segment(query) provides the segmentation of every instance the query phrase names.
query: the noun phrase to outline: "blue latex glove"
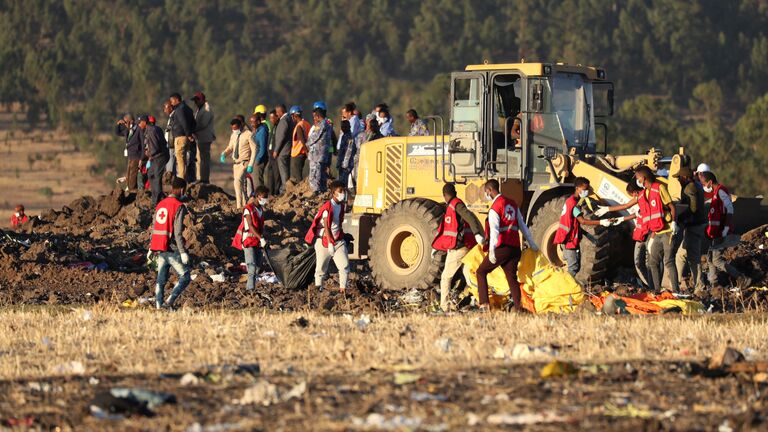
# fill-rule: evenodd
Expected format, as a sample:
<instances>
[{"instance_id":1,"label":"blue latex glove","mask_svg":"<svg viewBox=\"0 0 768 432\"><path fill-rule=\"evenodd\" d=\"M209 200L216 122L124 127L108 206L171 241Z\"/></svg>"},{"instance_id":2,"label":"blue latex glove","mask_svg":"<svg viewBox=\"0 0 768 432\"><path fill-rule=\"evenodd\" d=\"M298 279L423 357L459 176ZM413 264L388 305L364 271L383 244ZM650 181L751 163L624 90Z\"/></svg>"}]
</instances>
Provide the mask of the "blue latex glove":
<instances>
[{"instance_id":1,"label":"blue latex glove","mask_svg":"<svg viewBox=\"0 0 768 432\"><path fill-rule=\"evenodd\" d=\"M220 163L226 163L226 155L223 153L221 153L220 158Z\"/></svg>"},{"instance_id":2,"label":"blue latex glove","mask_svg":"<svg viewBox=\"0 0 768 432\"><path fill-rule=\"evenodd\" d=\"M146 167L148 170L151 166L151 160L148 160L146 163Z\"/></svg>"},{"instance_id":3,"label":"blue latex glove","mask_svg":"<svg viewBox=\"0 0 768 432\"><path fill-rule=\"evenodd\" d=\"M252 174L253 172L253 166L249 165L248 167L247 165L246 171L248 174Z\"/></svg>"}]
</instances>

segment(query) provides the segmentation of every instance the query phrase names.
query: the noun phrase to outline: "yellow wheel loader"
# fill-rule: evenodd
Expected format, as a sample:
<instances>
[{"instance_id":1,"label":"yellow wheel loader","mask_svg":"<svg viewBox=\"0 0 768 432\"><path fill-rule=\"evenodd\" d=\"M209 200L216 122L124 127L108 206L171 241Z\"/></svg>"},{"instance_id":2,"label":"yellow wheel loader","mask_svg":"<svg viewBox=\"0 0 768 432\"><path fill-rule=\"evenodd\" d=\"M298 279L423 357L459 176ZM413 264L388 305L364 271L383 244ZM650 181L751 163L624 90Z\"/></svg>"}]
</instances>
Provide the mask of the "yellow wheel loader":
<instances>
[{"instance_id":1,"label":"yellow wheel loader","mask_svg":"<svg viewBox=\"0 0 768 432\"><path fill-rule=\"evenodd\" d=\"M490 178L499 180L502 194L515 200L522 210L539 246L554 264L563 264L559 249L552 243L567 196L573 192L572 181L577 175L588 178L594 191L593 197L610 204L627 203L626 182L632 178L632 169L644 164L669 178L690 161L683 151L668 158L652 148L644 155L614 156L608 154L608 126L600 120L613 114L613 85L600 68L558 63L529 63L467 65L465 71L451 74L450 118L447 123L437 116L426 117L432 136L388 137L361 145L352 213L344 221L344 230L353 236L351 259L368 259L375 280L380 288L391 290L436 286L445 259L443 254L431 255L431 244L444 210L442 187L445 182L454 183L459 196L483 223L490 203L484 200L483 185ZM634 250L628 227L585 227L585 238L582 242L582 269L577 279L595 283L607 277L619 258ZM680 196L680 184L671 180L668 185L673 199Z\"/></svg>"}]
</instances>

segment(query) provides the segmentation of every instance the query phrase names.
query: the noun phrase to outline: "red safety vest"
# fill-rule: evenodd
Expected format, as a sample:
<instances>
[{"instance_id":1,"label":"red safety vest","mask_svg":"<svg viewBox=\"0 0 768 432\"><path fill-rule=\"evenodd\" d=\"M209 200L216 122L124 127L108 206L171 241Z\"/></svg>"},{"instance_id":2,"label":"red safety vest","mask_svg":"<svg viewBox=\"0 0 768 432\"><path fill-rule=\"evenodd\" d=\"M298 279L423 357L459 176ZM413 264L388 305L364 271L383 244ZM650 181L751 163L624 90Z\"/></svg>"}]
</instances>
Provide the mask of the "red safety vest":
<instances>
[{"instance_id":1,"label":"red safety vest","mask_svg":"<svg viewBox=\"0 0 768 432\"><path fill-rule=\"evenodd\" d=\"M500 194L494 201L490 209L498 214L500 218L499 229L499 236L497 240L496 247L503 246L508 246L520 248L519 228L517 222L517 217L518 207L514 200L509 199ZM489 240L484 248L487 252L490 241L490 229L488 219L485 220L485 237Z\"/></svg>"},{"instance_id":2,"label":"red safety vest","mask_svg":"<svg viewBox=\"0 0 768 432\"><path fill-rule=\"evenodd\" d=\"M726 210L723 202L719 195L720 189L726 193L729 191L719 184L714 189L710 209L708 213L708 224L706 230L707 238L714 239L722 237L723 228L726 212ZM733 231L732 223L729 223L729 231Z\"/></svg>"},{"instance_id":3,"label":"red safety vest","mask_svg":"<svg viewBox=\"0 0 768 432\"><path fill-rule=\"evenodd\" d=\"M260 247L260 239L263 234L264 221L263 210L258 209L254 204L247 204L244 209L242 219L234 238L233 237L232 246L240 250L244 248Z\"/></svg>"},{"instance_id":4,"label":"red safety vest","mask_svg":"<svg viewBox=\"0 0 768 432\"><path fill-rule=\"evenodd\" d=\"M464 203L458 198L454 198L448 203L444 217L439 226L437 235L432 243L432 248L443 251L453 250L457 244L460 225L462 234L464 247L472 248L477 244L468 223L464 221L459 225L460 219L456 212L456 206Z\"/></svg>"},{"instance_id":5,"label":"red safety vest","mask_svg":"<svg viewBox=\"0 0 768 432\"><path fill-rule=\"evenodd\" d=\"M558 229L555 235L553 244L564 244L566 249L577 249L579 246L581 238L580 223L577 218L573 216L573 211L578 203L578 201L576 197L572 195L566 201L563 207Z\"/></svg>"},{"instance_id":6,"label":"red safety vest","mask_svg":"<svg viewBox=\"0 0 768 432\"><path fill-rule=\"evenodd\" d=\"M21 225L25 223L29 220L28 216L25 214L20 217L17 217L14 213L11 217L10 221L11 225L12 228L16 228Z\"/></svg>"},{"instance_id":7,"label":"red safety vest","mask_svg":"<svg viewBox=\"0 0 768 432\"><path fill-rule=\"evenodd\" d=\"M155 214L150 246L150 251L164 252L168 251L171 239L173 235L173 229L175 217L177 212L184 204L174 196L169 196L158 203Z\"/></svg>"},{"instance_id":8,"label":"red safety vest","mask_svg":"<svg viewBox=\"0 0 768 432\"><path fill-rule=\"evenodd\" d=\"M329 200L321 206L305 236L305 240L308 244L312 244L319 235L321 230L323 229L323 225L320 220L324 212L328 212L327 221L327 225L331 228L333 216L333 211L332 202ZM339 230L337 235L334 239L334 241L338 241L343 238L344 234L342 229L346 204L341 202L341 207L339 221ZM327 237L322 236L322 242L324 247L328 247Z\"/></svg>"},{"instance_id":9,"label":"red safety vest","mask_svg":"<svg viewBox=\"0 0 768 432\"><path fill-rule=\"evenodd\" d=\"M654 182L648 192L649 192L647 198L645 192L641 193L637 203L640 203L640 216L643 220L643 222L649 231L658 232L664 228L664 207L660 192L660 183Z\"/></svg>"},{"instance_id":10,"label":"red safety vest","mask_svg":"<svg viewBox=\"0 0 768 432\"><path fill-rule=\"evenodd\" d=\"M638 199L639 212L635 219L636 224L632 236L633 240L640 242L646 241L649 232L648 223L649 218L647 216L650 212L648 201L644 199L643 193Z\"/></svg>"}]
</instances>

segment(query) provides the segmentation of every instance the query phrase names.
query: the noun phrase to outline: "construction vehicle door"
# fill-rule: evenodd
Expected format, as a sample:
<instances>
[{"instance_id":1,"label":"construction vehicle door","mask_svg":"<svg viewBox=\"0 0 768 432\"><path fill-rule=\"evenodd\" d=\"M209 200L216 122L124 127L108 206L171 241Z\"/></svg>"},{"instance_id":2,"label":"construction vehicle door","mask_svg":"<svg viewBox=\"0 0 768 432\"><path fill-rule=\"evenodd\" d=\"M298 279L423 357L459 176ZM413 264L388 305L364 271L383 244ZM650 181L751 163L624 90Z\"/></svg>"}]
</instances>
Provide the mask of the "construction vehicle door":
<instances>
[{"instance_id":1,"label":"construction vehicle door","mask_svg":"<svg viewBox=\"0 0 768 432\"><path fill-rule=\"evenodd\" d=\"M557 112L554 112L552 105L552 90L551 81L547 78L530 78L528 88L528 108L523 114L523 120L526 127L522 139L526 144L523 149L525 153L523 157L526 163L525 172L525 178L529 185L544 184L549 184L550 166L549 160L558 154L566 152L567 144L564 135L563 126Z\"/></svg>"},{"instance_id":2,"label":"construction vehicle door","mask_svg":"<svg viewBox=\"0 0 768 432\"><path fill-rule=\"evenodd\" d=\"M484 162L482 145L485 133L483 119L486 91L485 78L484 74L475 72L461 72L452 74L451 93L451 109L450 136L448 148L443 147L442 158L439 154L443 182L455 182L457 177L474 176L481 172Z\"/></svg>"}]
</instances>

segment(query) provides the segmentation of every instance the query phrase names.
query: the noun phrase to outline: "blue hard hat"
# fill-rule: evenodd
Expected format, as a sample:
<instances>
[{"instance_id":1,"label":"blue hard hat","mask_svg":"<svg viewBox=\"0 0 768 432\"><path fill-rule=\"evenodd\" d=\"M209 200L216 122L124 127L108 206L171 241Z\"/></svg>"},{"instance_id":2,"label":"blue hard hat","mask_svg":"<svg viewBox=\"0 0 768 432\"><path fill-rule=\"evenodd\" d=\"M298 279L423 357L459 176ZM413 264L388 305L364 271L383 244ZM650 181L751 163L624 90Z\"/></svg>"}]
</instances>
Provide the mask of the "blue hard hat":
<instances>
[{"instance_id":1,"label":"blue hard hat","mask_svg":"<svg viewBox=\"0 0 768 432\"><path fill-rule=\"evenodd\" d=\"M301 107L297 105L292 105L289 110L289 114L298 114L302 112Z\"/></svg>"},{"instance_id":2,"label":"blue hard hat","mask_svg":"<svg viewBox=\"0 0 768 432\"><path fill-rule=\"evenodd\" d=\"M315 109L319 108L323 110L327 110L327 107L324 101L316 101L313 105L313 109Z\"/></svg>"}]
</instances>

